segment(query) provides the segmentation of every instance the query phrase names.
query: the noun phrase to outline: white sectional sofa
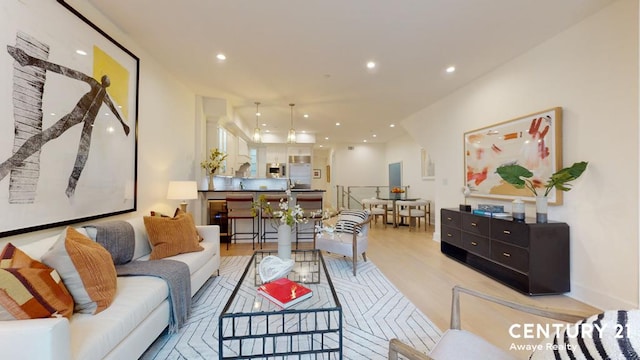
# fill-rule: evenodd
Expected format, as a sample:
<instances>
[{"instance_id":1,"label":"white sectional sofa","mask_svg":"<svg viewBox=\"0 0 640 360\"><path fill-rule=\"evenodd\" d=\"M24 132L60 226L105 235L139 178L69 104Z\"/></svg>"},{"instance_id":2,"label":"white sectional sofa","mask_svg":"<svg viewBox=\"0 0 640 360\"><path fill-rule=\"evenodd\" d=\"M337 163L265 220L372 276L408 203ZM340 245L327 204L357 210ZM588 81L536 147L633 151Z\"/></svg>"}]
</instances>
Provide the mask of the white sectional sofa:
<instances>
[{"instance_id":1,"label":"white sectional sofa","mask_svg":"<svg viewBox=\"0 0 640 360\"><path fill-rule=\"evenodd\" d=\"M0 321L0 357L4 359L45 360L137 359L169 325L170 305L168 299L168 285L161 278L149 276L127 276L117 278L117 289L113 303L105 310L95 315L74 313L70 320L63 318L55 318L9 321ZM189 266L192 297L212 275L216 275L220 264L219 244L220 238L218 226L196 226L198 233L205 239L199 243L205 251L181 254L167 258L182 261ZM146 260L151 252L143 217L126 220L133 226L135 234L135 249L133 259ZM18 248L34 259L39 259L56 241L59 236L52 236Z\"/></svg>"}]
</instances>

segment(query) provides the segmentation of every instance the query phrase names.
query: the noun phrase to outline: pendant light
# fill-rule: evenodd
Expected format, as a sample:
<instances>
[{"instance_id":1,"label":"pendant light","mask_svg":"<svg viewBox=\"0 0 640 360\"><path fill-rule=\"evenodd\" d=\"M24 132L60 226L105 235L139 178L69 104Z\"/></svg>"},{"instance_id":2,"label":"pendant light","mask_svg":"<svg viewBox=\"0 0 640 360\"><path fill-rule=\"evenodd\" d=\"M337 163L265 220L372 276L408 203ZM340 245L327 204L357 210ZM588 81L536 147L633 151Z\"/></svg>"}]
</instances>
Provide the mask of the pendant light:
<instances>
[{"instance_id":1,"label":"pendant light","mask_svg":"<svg viewBox=\"0 0 640 360\"><path fill-rule=\"evenodd\" d=\"M259 127L258 120L259 116L261 115L259 111L259 108L260 102L255 102L256 106L256 126L254 130L253 139L254 142L256 143L260 143L261 141L261 131Z\"/></svg>"},{"instance_id":2,"label":"pendant light","mask_svg":"<svg viewBox=\"0 0 640 360\"><path fill-rule=\"evenodd\" d=\"M291 122L290 129L288 133L287 142L290 143L296 143L296 134L295 130L293 126L293 107L296 105L292 103L290 104L289 104L291 111Z\"/></svg>"}]
</instances>

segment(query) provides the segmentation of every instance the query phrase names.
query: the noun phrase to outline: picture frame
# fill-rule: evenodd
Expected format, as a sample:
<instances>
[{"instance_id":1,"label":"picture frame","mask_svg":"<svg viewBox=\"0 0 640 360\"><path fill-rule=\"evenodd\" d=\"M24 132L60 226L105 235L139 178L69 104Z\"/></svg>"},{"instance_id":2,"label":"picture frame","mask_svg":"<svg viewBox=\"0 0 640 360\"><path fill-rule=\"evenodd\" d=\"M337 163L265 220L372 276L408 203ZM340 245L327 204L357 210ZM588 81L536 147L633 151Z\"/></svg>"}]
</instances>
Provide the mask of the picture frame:
<instances>
[{"instance_id":1,"label":"picture frame","mask_svg":"<svg viewBox=\"0 0 640 360\"><path fill-rule=\"evenodd\" d=\"M6 0L0 18L6 26L0 37L0 86L5 87L0 103L0 211L0 237L72 224L134 211L137 205L137 158L139 58L91 22L63 0L39 2Z\"/></svg>"},{"instance_id":2,"label":"picture frame","mask_svg":"<svg viewBox=\"0 0 640 360\"><path fill-rule=\"evenodd\" d=\"M542 184L546 183L552 174L562 168L562 107L548 109L464 133L464 183L471 191L469 196L476 197L511 200L518 198L527 201L535 201L534 195L527 189L518 189L507 183L496 173L496 169L502 165L515 163L525 167L534 173L534 179L538 179ZM549 204L562 205L562 192L555 188L548 196Z\"/></svg>"},{"instance_id":3,"label":"picture frame","mask_svg":"<svg viewBox=\"0 0 640 360\"><path fill-rule=\"evenodd\" d=\"M421 150L421 176L423 180L435 180L435 164L429 153L423 147Z\"/></svg>"},{"instance_id":4,"label":"picture frame","mask_svg":"<svg viewBox=\"0 0 640 360\"><path fill-rule=\"evenodd\" d=\"M313 169L312 172L313 179L321 179L321 169Z\"/></svg>"}]
</instances>

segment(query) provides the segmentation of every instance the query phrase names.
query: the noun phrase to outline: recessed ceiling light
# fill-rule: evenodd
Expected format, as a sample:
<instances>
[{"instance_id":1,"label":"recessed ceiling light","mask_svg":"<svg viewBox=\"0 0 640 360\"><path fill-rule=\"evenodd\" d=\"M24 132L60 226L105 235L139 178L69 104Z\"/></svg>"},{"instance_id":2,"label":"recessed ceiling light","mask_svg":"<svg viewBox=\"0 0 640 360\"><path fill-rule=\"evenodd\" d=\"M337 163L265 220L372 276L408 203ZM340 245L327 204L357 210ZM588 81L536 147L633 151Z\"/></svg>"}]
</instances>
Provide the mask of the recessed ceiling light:
<instances>
[{"instance_id":1,"label":"recessed ceiling light","mask_svg":"<svg viewBox=\"0 0 640 360\"><path fill-rule=\"evenodd\" d=\"M76 53L80 55L86 56L87 54L87 52L83 50L78 49L77 51L76 49Z\"/></svg>"},{"instance_id":2,"label":"recessed ceiling light","mask_svg":"<svg viewBox=\"0 0 640 360\"><path fill-rule=\"evenodd\" d=\"M304 118L309 118L309 114L304 114L304 116L303 114Z\"/></svg>"},{"instance_id":3,"label":"recessed ceiling light","mask_svg":"<svg viewBox=\"0 0 640 360\"><path fill-rule=\"evenodd\" d=\"M452 73L455 72L456 69L455 66L450 66L446 68L446 72L448 73Z\"/></svg>"},{"instance_id":4,"label":"recessed ceiling light","mask_svg":"<svg viewBox=\"0 0 640 360\"><path fill-rule=\"evenodd\" d=\"M326 137L323 139L328 140L329 140L329 137Z\"/></svg>"},{"instance_id":5,"label":"recessed ceiling light","mask_svg":"<svg viewBox=\"0 0 640 360\"><path fill-rule=\"evenodd\" d=\"M322 144L318 146L321 148L324 146Z\"/></svg>"},{"instance_id":6,"label":"recessed ceiling light","mask_svg":"<svg viewBox=\"0 0 640 360\"><path fill-rule=\"evenodd\" d=\"M389 126L392 128L396 127L395 126L395 124L390 124Z\"/></svg>"},{"instance_id":7,"label":"recessed ceiling light","mask_svg":"<svg viewBox=\"0 0 640 360\"><path fill-rule=\"evenodd\" d=\"M226 60L226 56L224 54L220 53L216 55L216 58L221 61L222 61Z\"/></svg>"},{"instance_id":8,"label":"recessed ceiling light","mask_svg":"<svg viewBox=\"0 0 640 360\"><path fill-rule=\"evenodd\" d=\"M374 134L371 136L375 138L378 136L375 134Z\"/></svg>"},{"instance_id":9,"label":"recessed ceiling light","mask_svg":"<svg viewBox=\"0 0 640 360\"><path fill-rule=\"evenodd\" d=\"M266 123L262 123L262 126L265 127L268 125Z\"/></svg>"},{"instance_id":10,"label":"recessed ceiling light","mask_svg":"<svg viewBox=\"0 0 640 360\"><path fill-rule=\"evenodd\" d=\"M370 69L374 69L376 67L376 63L373 61L368 61L366 65L367 68Z\"/></svg>"},{"instance_id":11,"label":"recessed ceiling light","mask_svg":"<svg viewBox=\"0 0 640 360\"><path fill-rule=\"evenodd\" d=\"M362 141L365 143L368 141L366 139Z\"/></svg>"},{"instance_id":12,"label":"recessed ceiling light","mask_svg":"<svg viewBox=\"0 0 640 360\"><path fill-rule=\"evenodd\" d=\"M255 116L256 115L257 116L261 116L261 113L260 112L256 112Z\"/></svg>"},{"instance_id":13,"label":"recessed ceiling light","mask_svg":"<svg viewBox=\"0 0 640 360\"><path fill-rule=\"evenodd\" d=\"M336 122L336 126L340 126L341 125L340 122Z\"/></svg>"}]
</instances>

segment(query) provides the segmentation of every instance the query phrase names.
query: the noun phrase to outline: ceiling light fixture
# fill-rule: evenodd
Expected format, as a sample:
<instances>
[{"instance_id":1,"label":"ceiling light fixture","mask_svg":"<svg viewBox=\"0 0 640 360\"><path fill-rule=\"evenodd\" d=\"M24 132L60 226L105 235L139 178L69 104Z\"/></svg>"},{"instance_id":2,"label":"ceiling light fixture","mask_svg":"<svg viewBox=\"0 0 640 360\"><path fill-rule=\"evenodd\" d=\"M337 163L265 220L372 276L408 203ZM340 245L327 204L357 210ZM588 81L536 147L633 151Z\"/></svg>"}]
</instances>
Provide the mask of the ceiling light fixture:
<instances>
[{"instance_id":1,"label":"ceiling light fixture","mask_svg":"<svg viewBox=\"0 0 640 360\"><path fill-rule=\"evenodd\" d=\"M376 63L373 61L369 61L368 63L367 61L366 67L369 69L374 69L376 67Z\"/></svg>"},{"instance_id":2,"label":"ceiling light fixture","mask_svg":"<svg viewBox=\"0 0 640 360\"><path fill-rule=\"evenodd\" d=\"M287 142L290 143L296 143L296 134L295 130L293 126L293 107L296 105L292 103L290 103L289 106L290 106L291 118L291 122L290 129L288 133Z\"/></svg>"},{"instance_id":3,"label":"ceiling light fixture","mask_svg":"<svg viewBox=\"0 0 640 360\"><path fill-rule=\"evenodd\" d=\"M253 139L254 142L256 143L260 143L261 141L261 131L259 127L258 120L259 116L261 115L259 111L259 108L260 102L255 102L256 106L256 126L254 130Z\"/></svg>"},{"instance_id":4,"label":"ceiling light fixture","mask_svg":"<svg viewBox=\"0 0 640 360\"><path fill-rule=\"evenodd\" d=\"M216 55L216 58L221 61L222 61L226 60L226 56L224 54L220 53Z\"/></svg>"},{"instance_id":5,"label":"ceiling light fixture","mask_svg":"<svg viewBox=\"0 0 640 360\"><path fill-rule=\"evenodd\" d=\"M452 73L455 72L456 69L455 66L450 66L446 68L446 72L448 73Z\"/></svg>"}]
</instances>

